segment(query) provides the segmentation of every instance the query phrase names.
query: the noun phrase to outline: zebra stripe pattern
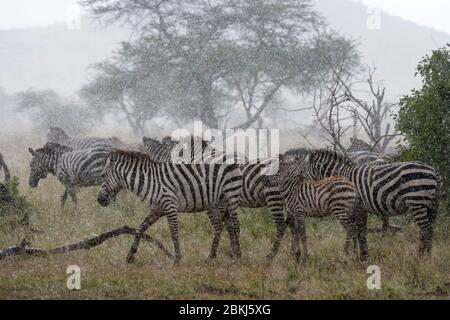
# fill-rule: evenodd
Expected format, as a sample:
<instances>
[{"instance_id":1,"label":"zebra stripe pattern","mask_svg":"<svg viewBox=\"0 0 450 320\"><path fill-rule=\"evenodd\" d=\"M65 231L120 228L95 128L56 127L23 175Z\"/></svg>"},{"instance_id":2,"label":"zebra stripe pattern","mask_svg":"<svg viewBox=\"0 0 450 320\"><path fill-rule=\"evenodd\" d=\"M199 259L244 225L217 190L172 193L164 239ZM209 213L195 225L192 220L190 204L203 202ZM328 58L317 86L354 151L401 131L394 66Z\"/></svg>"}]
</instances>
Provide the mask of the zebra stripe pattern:
<instances>
[{"instance_id":1,"label":"zebra stripe pattern","mask_svg":"<svg viewBox=\"0 0 450 320\"><path fill-rule=\"evenodd\" d=\"M356 165L349 159L341 154L326 150L319 150L314 152L307 157L305 175L310 179L316 180L332 176L344 176L354 184L362 201L365 210L385 216L412 214L420 228L420 237L419 254L430 253L432 248L433 226L437 213L439 196L441 185L440 178L435 169L425 164L414 162L397 163L381 165Z\"/></svg>"},{"instance_id":2,"label":"zebra stripe pattern","mask_svg":"<svg viewBox=\"0 0 450 320\"><path fill-rule=\"evenodd\" d=\"M101 174L108 155L111 150L100 147L82 150L77 150L73 151L71 148L55 144L47 144L42 148L35 151L30 148L29 151L33 157L30 164L31 171L29 179L29 185L33 188L37 187L40 179L45 179L49 173L55 175L64 186L65 190L61 198L61 206L64 207L69 194L76 208L77 202L76 189L80 187L87 187L101 184L102 179Z\"/></svg>"},{"instance_id":3,"label":"zebra stripe pattern","mask_svg":"<svg viewBox=\"0 0 450 320\"><path fill-rule=\"evenodd\" d=\"M238 257L240 256L239 236L239 222L237 218L237 208L242 186L242 174L238 165L215 165L158 163L151 160L149 156L141 153L121 151L112 151L109 156L103 172L103 180L98 198L98 202L103 206L108 206L112 198L122 189L126 189L136 194L139 198L150 206L150 213L139 228L127 258L128 263L132 263L143 233L162 216L166 216L175 250L175 258L177 263L181 258L178 231L178 212L197 212L209 210L209 217L213 227L214 238L221 229L220 216L226 217L227 230L230 234L234 254ZM218 243L213 241L210 258L217 249ZM226 207L226 213L222 209Z\"/></svg>"},{"instance_id":4,"label":"zebra stripe pattern","mask_svg":"<svg viewBox=\"0 0 450 320\"><path fill-rule=\"evenodd\" d=\"M280 185L288 213L294 222L293 247L297 260L302 256L298 242L300 237L305 257L308 254L305 221L305 216L322 217L332 215L336 217L342 224L346 232L346 239L344 248L344 252L347 256L352 240L358 239L360 250L360 260L366 260L368 256L366 236L367 216L364 211L359 210L358 205L360 200L353 184L347 179L343 177L331 177L318 181L307 181L304 179L302 162L296 160L286 161L286 158L281 157L279 178L280 180Z\"/></svg>"},{"instance_id":5,"label":"zebra stripe pattern","mask_svg":"<svg viewBox=\"0 0 450 320\"><path fill-rule=\"evenodd\" d=\"M269 159L257 160L240 165L243 178L243 186L239 206L245 208L257 208L268 207L277 230L276 237L273 243L273 248L267 258L272 259L277 255L286 227L283 200L279 188L278 181L274 181L266 174L273 162L279 159ZM193 140L191 145L192 151L186 153L193 157L186 158L182 161L195 161L201 159L206 163L226 163L229 158L235 156L222 153L216 151L201 139L196 141ZM166 143L162 143L154 139L144 138L144 145L147 149L151 159L155 161L165 162L169 162L174 158L170 156L178 153L178 151L185 148L181 143L175 145ZM238 156L235 160L241 161L243 158Z\"/></svg>"}]
</instances>

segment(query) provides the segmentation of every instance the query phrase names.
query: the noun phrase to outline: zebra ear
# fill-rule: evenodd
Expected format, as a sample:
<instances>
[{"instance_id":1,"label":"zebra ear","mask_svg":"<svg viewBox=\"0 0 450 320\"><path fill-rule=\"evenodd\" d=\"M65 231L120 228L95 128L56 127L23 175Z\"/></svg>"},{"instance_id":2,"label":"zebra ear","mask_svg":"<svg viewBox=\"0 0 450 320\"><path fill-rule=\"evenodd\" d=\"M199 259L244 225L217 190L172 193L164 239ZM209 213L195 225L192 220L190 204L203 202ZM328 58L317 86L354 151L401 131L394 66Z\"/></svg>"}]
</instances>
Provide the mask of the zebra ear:
<instances>
[{"instance_id":1,"label":"zebra ear","mask_svg":"<svg viewBox=\"0 0 450 320\"><path fill-rule=\"evenodd\" d=\"M28 150L34 157L35 153L35 152L30 146Z\"/></svg>"}]
</instances>

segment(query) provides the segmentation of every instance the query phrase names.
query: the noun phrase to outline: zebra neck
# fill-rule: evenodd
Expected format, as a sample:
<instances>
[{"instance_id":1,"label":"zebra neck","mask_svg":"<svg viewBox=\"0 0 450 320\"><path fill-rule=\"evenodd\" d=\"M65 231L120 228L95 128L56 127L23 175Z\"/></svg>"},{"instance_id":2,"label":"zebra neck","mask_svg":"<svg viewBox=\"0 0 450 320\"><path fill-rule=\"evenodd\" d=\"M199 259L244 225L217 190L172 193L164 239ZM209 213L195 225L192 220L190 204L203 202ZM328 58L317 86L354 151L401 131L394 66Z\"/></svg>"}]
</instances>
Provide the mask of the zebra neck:
<instances>
[{"instance_id":1,"label":"zebra neck","mask_svg":"<svg viewBox=\"0 0 450 320\"><path fill-rule=\"evenodd\" d=\"M149 164L145 161L143 162L139 161L135 161L129 166L125 166L126 169L122 170L121 179L123 189L124 188L135 194L137 196L142 200L144 200L146 193L146 188L144 188L144 184L148 186L154 183L155 178L157 178L155 173L156 167L154 164Z\"/></svg>"},{"instance_id":2,"label":"zebra neck","mask_svg":"<svg viewBox=\"0 0 450 320\"><path fill-rule=\"evenodd\" d=\"M353 175L354 177L354 172L358 170L360 166L351 166L347 165L345 166L337 166L333 171L331 175L332 176L341 176L345 177L350 180L352 180Z\"/></svg>"},{"instance_id":3,"label":"zebra neck","mask_svg":"<svg viewBox=\"0 0 450 320\"><path fill-rule=\"evenodd\" d=\"M60 155L58 153L54 153L49 159L48 172L54 175L56 175L57 170L60 159Z\"/></svg>"}]
</instances>

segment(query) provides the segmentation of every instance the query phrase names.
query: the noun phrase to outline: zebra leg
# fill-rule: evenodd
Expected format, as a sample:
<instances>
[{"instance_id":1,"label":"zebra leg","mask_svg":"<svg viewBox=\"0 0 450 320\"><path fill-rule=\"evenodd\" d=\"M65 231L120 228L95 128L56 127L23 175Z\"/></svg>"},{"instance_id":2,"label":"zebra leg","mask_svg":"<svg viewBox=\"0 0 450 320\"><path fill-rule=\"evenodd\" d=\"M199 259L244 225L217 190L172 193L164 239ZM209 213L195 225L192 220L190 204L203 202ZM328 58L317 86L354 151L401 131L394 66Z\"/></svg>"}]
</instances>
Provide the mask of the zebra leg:
<instances>
[{"instance_id":1,"label":"zebra leg","mask_svg":"<svg viewBox=\"0 0 450 320\"><path fill-rule=\"evenodd\" d=\"M175 259L174 264L178 265L181 259L181 253L179 241L178 222L178 211L174 210L171 210L167 215L167 219L169 226L171 236L174 247L175 255Z\"/></svg>"},{"instance_id":2,"label":"zebra leg","mask_svg":"<svg viewBox=\"0 0 450 320\"><path fill-rule=\"evenodd\" d=\"M301 258L300 237L300 232L298 227L299 225L299 221L298 223L299 218L296 212L293 214L288 212L288 219L290 219L289 225L291 230L292 235L291 248L291 253L294 257L296 262L298 263L299 262Z\"/></svg>"},{"instance_id":3,"label":"zebra leg","mask_svg":"<svg viewBox=\"0 0 450 320\"><path fill-rule=\"evenodd\" d=\"M298 224L298 228L300 237L302 244L303 254L306 259L308 257L307 238L305 224L305 215L306 214L302 213L299 215Z\"/></svg>"},{"instance_id":4,"label":"zebra leg","mask_svg":"<svg viewBox=\"0 0 450 320\"><path fill-rule=\"evenodd\" d=\"M216 258L218 246L220 242L221 233L223 228L220 211L216 209L210 209L212 210L208 211L208 216L212 227L213 235L213 239L211 248L210 253L208 259L211 260ZM232 241L231 238L230 241Z\"/></svg>"},{"instance_id":5,"label":"zebra leg","mask_svg":"<svg viewBox=\"0 0 450 320\"><path fill-rule=\"evenodd\" d=\"M368 214L366 210L362 210L358 209L358 214L356 218L356 224L355 222L357 236L358 240L360 255L360 260L363 261L367 261L368 257L367 233L367 220Z\"/></svg>"},{"instance_id":6,"label":"zebra leg","mask_svg":"<svg viewBox=\"0 0 450 320\"><path fill-rule=\"evenodd\" d=\"M419 248L418 252L421 257L425 254L430 254L432 249L433 229L432 219L433 212L425 207L421 206L412 209L412 213L420 229L420 237Z\"/></svg>"},{"instance_id":7,"label":"zebra leg","mask_svg":"<svg viewBox=\"0 0 450 320\"><path fill-rule=\"evenodd\" d=\"M73 187L73 189L69 189L69 194L71 197L75 211L76 210L78 209L78 203L76 191Z\"/></svg>"},{"instance_id":8,"label":"zebra leg","mask_svg":"<svg viewBox=\"0 0 450 320\"><path fill-rule=\"evenodd\" d=\"M271 215L277 230L275 241L274 241L271 253L267 256L267 259L272 260L277 254L279 250L281 242L285 234L287 226L286 223L283 210L283 206L273 205L270 206Z\"/></svg>"},{"instance_id":9,"label":"zebra leg","mask_svg":"<svg viewBox=\"0 0 450 320\"><path fill-rule=\"evenodd\" d=\"M350 219L347 218L347 216L338 215L338 219L342 225L345 230L346 234L346 237L344 247L344 256L348 256L351 244L353 243L355 247L356 236L355 229L355 222Z\"/></svg>"},{"instance_id":10,"label":"zebra leg","mask_svg":"<svg viewBox=\"0 0 450 320\"><path fill-rule=\"evenodd\" d=\"M141 237L147 229L159 219L159 215L157 215L154 211L147 216L139 227L138 230L131 247L126 260L128 264L134 263L135 259L135 255L137 251Z\"/></svg>"},{"instance_id":11,"label":"zebra leg","mask_svg":"<svg viewBox=\"0 0 450 320\"><path fill-rule=\"evenodd\" d=\"M66 201L68 196L68 192L67 188L66 188L63 193L61 197L61 209L64 209Z\"/></svg>"},{"instance_id":12,"label":"zebra leg","mask_svg":"<svg viewBox=\"0 0 450 320\"><path fill-rule=\"evenodd\" d=\"M240 239L240 225L237 214L237 210L238 209L234 208L226 211L229 215L225 216L225 225L230 238L233 253L234 257L239 259L241 258Z\"/></svg>"}]
</instances>

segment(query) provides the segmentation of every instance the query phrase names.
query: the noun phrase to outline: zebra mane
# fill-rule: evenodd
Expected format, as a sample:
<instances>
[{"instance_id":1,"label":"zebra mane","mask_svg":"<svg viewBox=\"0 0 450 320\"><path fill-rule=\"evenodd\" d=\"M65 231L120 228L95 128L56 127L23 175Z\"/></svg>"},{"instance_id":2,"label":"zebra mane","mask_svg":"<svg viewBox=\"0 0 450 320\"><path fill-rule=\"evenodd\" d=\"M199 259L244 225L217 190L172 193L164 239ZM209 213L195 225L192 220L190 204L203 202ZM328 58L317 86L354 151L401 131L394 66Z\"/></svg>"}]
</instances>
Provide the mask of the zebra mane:
<instances>
[{"instance_id":1,"label":"zebra mane","mask_svg":"<svg viewBox=\"0 0 450 320\"><path fill-rule=\"evenodd\" d=\"M321 149L313 151L312 151L308 157L308 162L313 163L320 159L326 159L329 161L338 162L345 165L354 166L355 164L353 161L344 154L334 151L327 149Z\"/></svg>"},{"instance_id":2,"label":"zebra mane","mask_svg":"<svg viewBox=\"0 0 450 320\"><path fill-rule=\"evenodd\" d=\"M62 145L55 143L46 143L43 147L36 150L36 152L40 151L46 153L46 154L54 152L58 152L62 153L69 152L73 151L73 149L67 146Z\"/></svg>"},{"instance_id":3,"label":"zebra mane","mask_svg":"<svg viewBox=\"0 0 450 320\"><path fill-rule=\"evenodd\" d=\"M314 150L312 150L307 148L303 148L301 147L299 148L294 148L290 149L283 154L286 156L292 158L304 158Z\"/></svg>"},{"instance_id":4,"label":"zebra mane","mask_svg":"<svg viewBox=\"0 0 450 320\"><path fill-rule=\"evenodd\" d=\"M133 159L137 159L146 160L153 163L156 162L151 159L151 158L148 154L137 151L133 151L117 149L114 149L109 152L108 159L115 163L118 159L123 157Z\"/></svg>"}]
</instances>

